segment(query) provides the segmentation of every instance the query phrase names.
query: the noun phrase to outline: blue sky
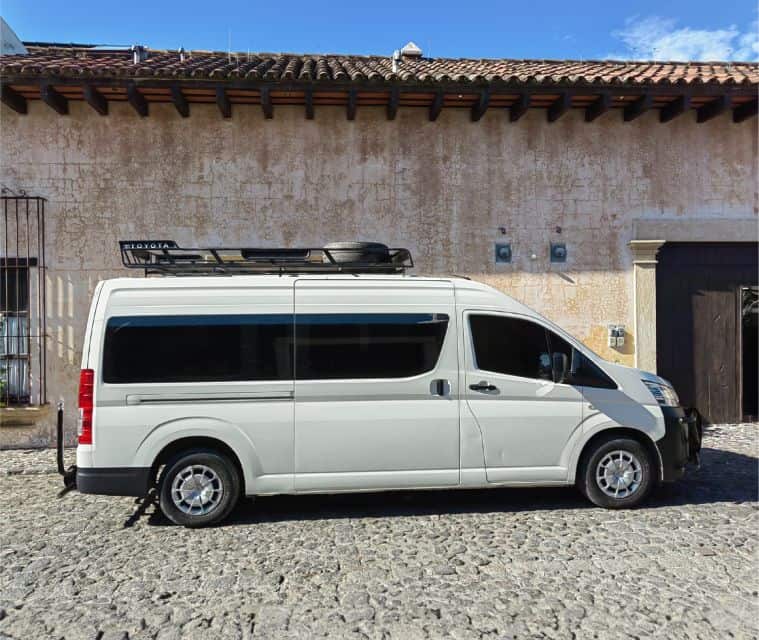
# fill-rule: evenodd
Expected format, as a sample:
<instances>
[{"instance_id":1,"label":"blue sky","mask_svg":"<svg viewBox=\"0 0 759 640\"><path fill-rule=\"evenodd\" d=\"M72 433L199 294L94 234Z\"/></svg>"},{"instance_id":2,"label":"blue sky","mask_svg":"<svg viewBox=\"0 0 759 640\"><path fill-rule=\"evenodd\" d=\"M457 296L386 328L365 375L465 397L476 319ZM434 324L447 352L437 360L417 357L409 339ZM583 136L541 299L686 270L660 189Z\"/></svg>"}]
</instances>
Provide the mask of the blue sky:
<instances>
[{"instance_id":1,"label":"blue sky","mask_svg":"<svg viewBox=\"0 0 759 640\"><path fill-rule=\"evenodd\" d=\"M227 1L105 0L0 0L0 12L22 40L33 40L128 45L137 43L156 48L174 48L227 50L231 38L231 50L374 54L387 55L412 39L429 55L436 57L486 57L590 59L607 58L759 60L759 37L757 33L757 6L755 1L709 2L705 0L648 0L640 2L595 1L582 3L558 1L492 2L393 0L384 2L291 0Z\"/></svg>"}]
</instances>

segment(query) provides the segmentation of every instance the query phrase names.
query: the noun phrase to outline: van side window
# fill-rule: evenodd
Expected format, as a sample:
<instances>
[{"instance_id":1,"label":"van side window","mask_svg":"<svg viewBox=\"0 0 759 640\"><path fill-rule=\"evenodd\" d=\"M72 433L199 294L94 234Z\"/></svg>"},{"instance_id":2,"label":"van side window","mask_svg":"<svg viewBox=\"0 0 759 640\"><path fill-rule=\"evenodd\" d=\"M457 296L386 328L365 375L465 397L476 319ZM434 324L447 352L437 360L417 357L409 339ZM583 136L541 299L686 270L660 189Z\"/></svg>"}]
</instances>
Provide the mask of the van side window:
<instances>
[{"instance_id":1,"label":"van side window","mask_svg":"<svg viewBox=\"0 0 759 640\"><path fill-rule=\"evenodd\" d=\"M152 316L113 317L108 320L105 338L103 362L103 381L107 383L151 383L274 380L292 380L293 344L293 316L289 314L276 315Z\"/></svg>"},{"instance_id":2,"label":"van side window","mask_svg":"<svg viewBox=\"0 0 759 640\"><path fill-rule=\"evenodd\" d=\"M399 313L395 314L296 314L296 356L295 379L343 379L398 378L414 376L433 370L438 360L447 330L449 318L446 314Z\"/></svg>"},{"instance_id":3,"label":"van side window","mask_svg":"<svg viewBox=\"0 0 759 640\"><path fill-rule=\"evenodd\" d=\"M579 386L602 388L617 389L617 384L584 354L570 345L567 341L551 331L547 330L551 352L557 352L566 354L570 365L570 371L567 383Z\"/></svg>"},{"instance_id":4,"label":"van side window","mask_svg":"<svg viewBox=\"0 0 759 640\"><path fill-rule=\"evenodd\" d=\"M477 369L528 378L551 380L552 374L550 352L545 329L541 326L530 321L502 316L482 315L470 315L470 322Z\"/></svg>"}]
</instances>

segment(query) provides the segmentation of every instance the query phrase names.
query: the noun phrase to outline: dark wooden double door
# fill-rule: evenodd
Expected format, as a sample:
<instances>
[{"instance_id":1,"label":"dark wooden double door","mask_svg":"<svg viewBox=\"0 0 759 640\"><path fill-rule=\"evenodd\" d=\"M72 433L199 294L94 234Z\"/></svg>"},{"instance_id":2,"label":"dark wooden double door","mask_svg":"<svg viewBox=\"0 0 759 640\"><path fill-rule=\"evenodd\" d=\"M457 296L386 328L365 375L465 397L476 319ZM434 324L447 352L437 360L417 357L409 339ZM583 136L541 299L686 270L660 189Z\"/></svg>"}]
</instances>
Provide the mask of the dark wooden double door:
<instances>
[{"instance_id":1,"label":"dark wooden double door","mask_svg":"<svg viewBox=\"0 0 759 640\"><path fill-rule=\"evenodd\" d=\"M740 243L666 243L659 252L657 270L657 373L673 383L685 407L696 407L709 422L736 422L746 418L756 419L757 411L757 295L759 242Z\"/></svg>"}]
</instances>

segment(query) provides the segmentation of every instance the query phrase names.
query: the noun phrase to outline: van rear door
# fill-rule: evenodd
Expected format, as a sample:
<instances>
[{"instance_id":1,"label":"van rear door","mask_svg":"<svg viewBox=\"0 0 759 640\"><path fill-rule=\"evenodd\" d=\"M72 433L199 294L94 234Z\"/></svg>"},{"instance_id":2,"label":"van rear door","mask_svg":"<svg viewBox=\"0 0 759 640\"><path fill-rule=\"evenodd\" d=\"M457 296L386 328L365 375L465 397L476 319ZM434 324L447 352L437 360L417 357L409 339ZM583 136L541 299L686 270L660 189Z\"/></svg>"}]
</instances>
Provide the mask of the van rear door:
<instances>
[{"instance_id":1,"label":"van rear door","mask_svg":"<svg viewBox=\"0 0 759 640\"><path fill-rule=\"evenodd\" d=\"M454 293L450 281L406 281L398 279L298 279L295 284L295 483L297 491L354 490L456 485L459 481L459 423L457 341Z\"/></svg>"}]
</instances>

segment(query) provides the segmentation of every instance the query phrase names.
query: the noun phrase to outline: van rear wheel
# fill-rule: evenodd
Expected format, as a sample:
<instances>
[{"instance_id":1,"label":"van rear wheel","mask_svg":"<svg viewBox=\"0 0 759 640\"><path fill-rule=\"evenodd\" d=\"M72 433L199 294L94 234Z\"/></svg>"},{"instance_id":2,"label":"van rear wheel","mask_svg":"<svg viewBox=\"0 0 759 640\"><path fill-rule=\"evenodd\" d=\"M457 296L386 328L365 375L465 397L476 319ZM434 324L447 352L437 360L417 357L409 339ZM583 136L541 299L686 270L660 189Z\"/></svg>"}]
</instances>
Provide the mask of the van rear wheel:
<instances>
[{"instance_id":1,"label":"van rear wheel","mask_svg":"<svg viewBox=\"0 0 759 640\"><path fill-rule=\"evenodd\" d=\"M611 509L631 508L637 506L647 498L655 483L655 464L645 446L636 439L611 436L596 443L583 457L583 462L579 471L577 480L578 488L593 503L598 506Z\"/></svg>"},{"instance_id":2,"label":"van rear wheel","mask_svg":"<svg viewBox=\"0 0 759 640\"><path fill-rule=\"evenodd\" d=\"M159 491L159 506L164 515L173 522L182 526L195 528L211 525L224 519L236 505L240 494L240 481L233 463L224 455L215 451L193 450L180 453L168 462L161 476Z\"/></svg>"}]
</instances>

